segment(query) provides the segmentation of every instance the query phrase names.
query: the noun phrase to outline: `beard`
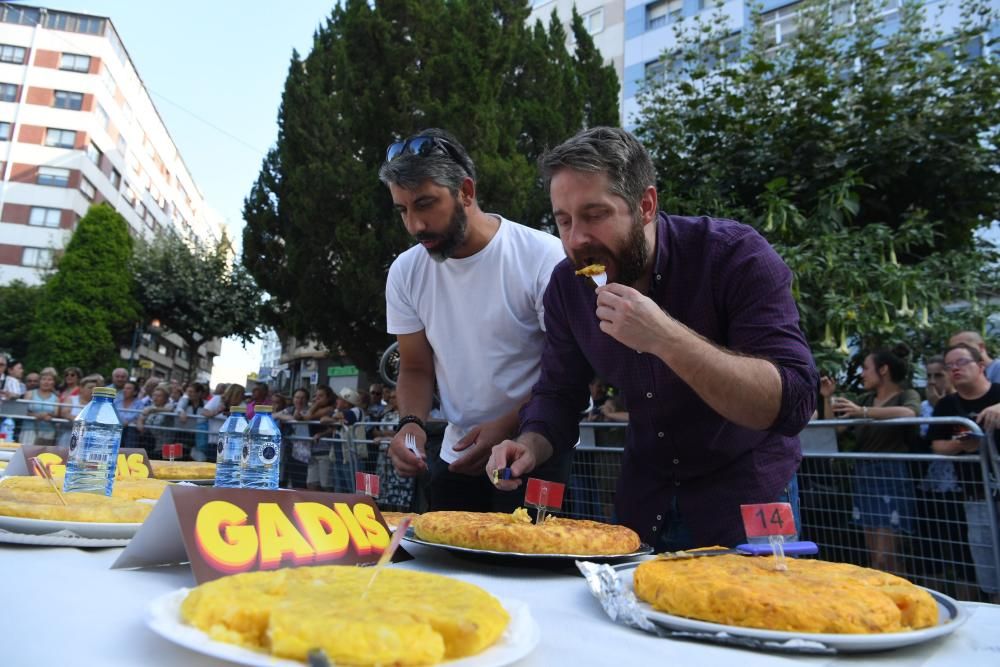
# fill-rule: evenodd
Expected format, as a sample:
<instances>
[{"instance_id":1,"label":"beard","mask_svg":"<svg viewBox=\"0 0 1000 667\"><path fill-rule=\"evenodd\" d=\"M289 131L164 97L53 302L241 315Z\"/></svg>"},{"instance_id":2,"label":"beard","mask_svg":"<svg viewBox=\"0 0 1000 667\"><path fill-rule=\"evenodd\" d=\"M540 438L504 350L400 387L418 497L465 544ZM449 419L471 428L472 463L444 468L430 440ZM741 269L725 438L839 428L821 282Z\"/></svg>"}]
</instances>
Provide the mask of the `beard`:
<instances>
[{"instance_id":1,"label":"beard","mask_svg":"<svg viewBox=\"0 0 1000 667\"><path fill-rule=\"evenodd\" d=\"M646 266L647 257L649 252L649 245L644 232L644 227L638 214L633 217L633 223L625 240L617 252L605 247L587 247L577 253L574 262L579 268L595 263L607 263L606 258L610 258L617 268L617 275L613 276L613 281L628 286L633 287L642 276Z\"/></svg>"},{"instance_id":2,"label":"beard","mask_svg":"<svg viewBox=\"0 0 1000 667\"><path fill-rule=\"evenodd\" d=\"M434 261L442 262L451 257L458 248L465 240L468 221L466 213L456 197L453 214L447 228L441 233L433 233L423 232L416 234L414 238L419 242L436 241L437 245L432 248L427 248L427 252Z\"/></svg>"}]
</instances>

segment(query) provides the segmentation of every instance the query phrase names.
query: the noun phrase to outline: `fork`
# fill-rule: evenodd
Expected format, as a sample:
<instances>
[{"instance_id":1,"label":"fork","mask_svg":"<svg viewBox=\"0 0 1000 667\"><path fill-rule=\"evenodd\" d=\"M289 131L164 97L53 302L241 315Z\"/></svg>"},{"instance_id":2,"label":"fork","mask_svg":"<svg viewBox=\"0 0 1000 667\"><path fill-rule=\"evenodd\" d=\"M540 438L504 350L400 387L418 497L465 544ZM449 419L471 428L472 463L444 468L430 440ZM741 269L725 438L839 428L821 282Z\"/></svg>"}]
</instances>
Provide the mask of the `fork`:
<instances>
[{"instance_id":1,"label":"fork","mask_svg":"<svg viewBox=\"0 0 1000 667\"><path fill-rule=\"evenodd\" d=\"M591 276L592 280L598 287L606 285L607 281L607 276L606 272L602 272Z\"/></svg>"},{"instance_id":2,"label":"fork","mask_svg":"<svg viewBox=\"0 0 1000 667\"><path fill-rule=\"evenodd\" d=\"M419 459L423 460L423 456L422 456L417 448L416 444L415 437L412 433L405 433L404 436L404 443L407 449L413 453Z\"/></svg>"}]
</instances>

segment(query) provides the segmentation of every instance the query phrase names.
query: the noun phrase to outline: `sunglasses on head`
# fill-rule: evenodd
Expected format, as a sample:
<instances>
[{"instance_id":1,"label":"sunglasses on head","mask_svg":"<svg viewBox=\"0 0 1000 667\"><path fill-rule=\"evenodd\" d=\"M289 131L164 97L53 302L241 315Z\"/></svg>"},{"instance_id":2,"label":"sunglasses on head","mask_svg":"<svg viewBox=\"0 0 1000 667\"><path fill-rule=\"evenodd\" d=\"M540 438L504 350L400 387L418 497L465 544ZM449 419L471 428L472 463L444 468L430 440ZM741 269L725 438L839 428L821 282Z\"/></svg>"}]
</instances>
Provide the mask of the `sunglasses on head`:
<instances>
[{"instance_id":1,"label":"sunglasses on head","mask_svg":"<svg viewBox=\"0 0 1000 667\"><path fill-rule=\"evenodd\" d=\"M442 138L425 135L419 135L402 141L398 141L389 145L386 152L386 162L390 162L403 154L411 154L425 157L432 154L435 150L443 152L464 170L468 171L456 148L448 141Z\"/></svg>"}]
</instances>

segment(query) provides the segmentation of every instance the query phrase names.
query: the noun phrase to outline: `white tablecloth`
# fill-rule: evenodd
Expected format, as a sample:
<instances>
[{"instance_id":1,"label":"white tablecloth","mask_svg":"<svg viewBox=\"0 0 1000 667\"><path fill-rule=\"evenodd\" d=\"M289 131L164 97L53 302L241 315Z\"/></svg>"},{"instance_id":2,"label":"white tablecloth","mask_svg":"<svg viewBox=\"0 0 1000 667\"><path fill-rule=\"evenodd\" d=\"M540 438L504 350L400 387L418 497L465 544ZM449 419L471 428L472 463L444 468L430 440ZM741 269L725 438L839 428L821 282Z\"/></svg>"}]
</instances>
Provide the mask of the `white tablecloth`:
<instances>
[{"instance_id":1,"label":"white tablecloth","mask_svg":"<svg viewBox=\"0 0 1000 667\"><path fill-rule=\"evenodd\" d=\"M3 628L0 664L8 667L55 666L221 666L232 664L199 655L163 639L145 627L144 618L148 601L175 589L195 585L188 567L123 570L109 570L121 549L88 550L65 548L0 545L0 572L5 573L1 592ZM885 653L829 657L788 657L696 643L660 639L611 623L578 575L490 565L459 558L438 549L403 543L416 560L395 566L447 575L476 584L497 595L526 601L542 631L542 641L532 654L516 664L525 667L561 665L680 665L735 667L805 664L811 666L842 664L902 666L933 665L964 667L1000 664L1000 606L967 604L971 619L947 639Z\"/></svg>"}]
</instances>

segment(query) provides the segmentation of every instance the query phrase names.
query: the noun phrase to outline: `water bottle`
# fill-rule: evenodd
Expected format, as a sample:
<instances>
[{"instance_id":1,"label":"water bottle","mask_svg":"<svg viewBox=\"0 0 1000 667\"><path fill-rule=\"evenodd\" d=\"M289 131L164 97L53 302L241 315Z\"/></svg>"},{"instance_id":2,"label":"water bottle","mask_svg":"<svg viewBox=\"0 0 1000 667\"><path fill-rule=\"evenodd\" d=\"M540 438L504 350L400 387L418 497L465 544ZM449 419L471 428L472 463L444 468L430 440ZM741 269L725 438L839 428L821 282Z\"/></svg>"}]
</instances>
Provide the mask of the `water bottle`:
<instances>
[{"instance_id":1,"label":"water bottle","mask_svg":"<svg viewBox=\"0 0 1000 667\"><path fill-rule=\"evenodd\" d=\"M244 433L240 474L240 483L243 488L268 489L278 489L281 443L280 429L271 416L272 407L268 405L257 405L255 409L255 413Z\"/></svg>"},{"instance_id":2,"label":"water bottle","mask_svg":"<svg viewBox=\"0 0 1000 667\"><path fill-rule=\"evenodd\" d=\"M63 490L67 492L84 492L111 496L114 481L117 459L123 428L113 404L116 394L116 389L101 387L93 389L93 398L82 410L73 422Z\"/></svg>"},{"instance_id":3,"label":"water bottle","mask_svg":"<svg viewBox=\"0 0 1000 667\"><path fill-rule=\"evenodd\" d=\"M246 408L238 406L230 408L230 414L220 429L218 437L216 474L214 486L219 487L237 488L241 486L240 479L240 473L244 436L248 423L245 417Z\"/></svg>"},{"instance_id":4,"label":"water bottle","mask_svg":"<svg viewBox=\"0 0 1000 667\"><path fill-rule=\"evenodd\" d=\"M0 425L0 441L13 442L15 431L15 422L9 417L5 417Z\"/></svg>"}]
</instances>

